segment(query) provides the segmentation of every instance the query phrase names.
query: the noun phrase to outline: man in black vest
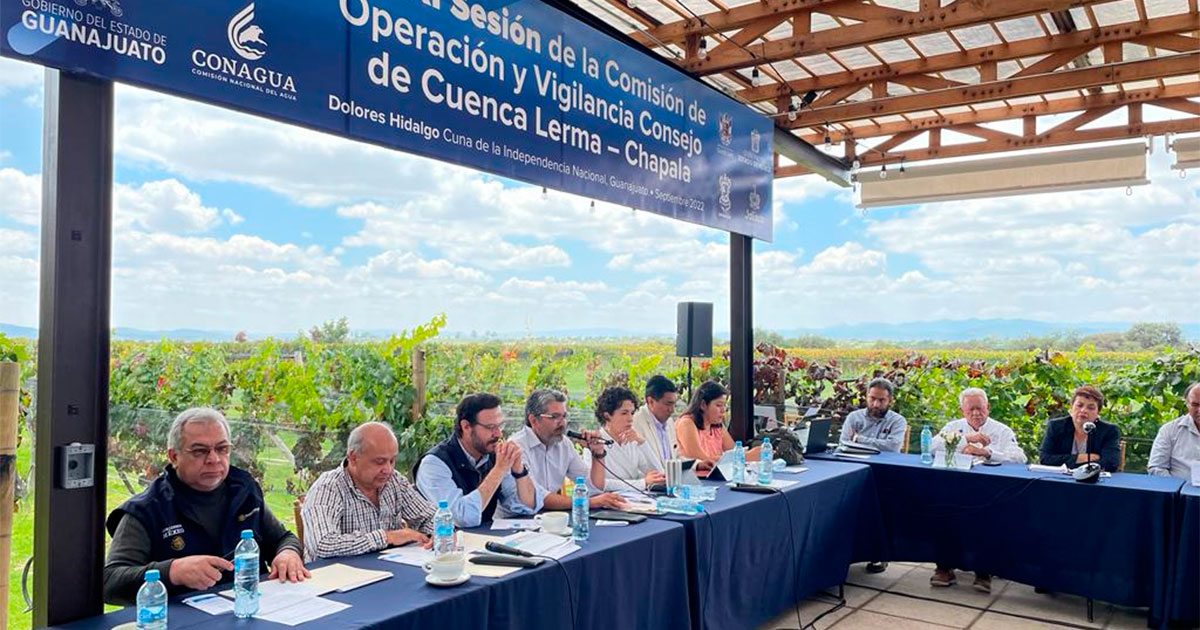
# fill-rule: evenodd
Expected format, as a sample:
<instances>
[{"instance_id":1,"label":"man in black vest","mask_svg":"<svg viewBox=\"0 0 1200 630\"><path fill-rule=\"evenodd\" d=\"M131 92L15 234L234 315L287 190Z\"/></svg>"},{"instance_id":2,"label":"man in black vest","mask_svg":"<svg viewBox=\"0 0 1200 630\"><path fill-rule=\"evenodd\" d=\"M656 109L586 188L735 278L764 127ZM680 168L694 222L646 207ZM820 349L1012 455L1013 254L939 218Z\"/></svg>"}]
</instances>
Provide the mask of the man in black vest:
<instances>
[{"instance_id":1,"label":"man in black vest","mask_svg":"<svg viewBox=\"0 0 1200 630\"><path fill-rule=\"evenodd\" d=\"M474 527L491 520L499 505L503 516L532 514L541 509L544 494L535 487L522 460L522 453L518 445L503 440L504 417L499 397L486 393L477 393L465 397L457 406L454 432L448 439L431 449L414 467L413 476L421 493L432 502L447 501L458 527Z\"/></svg>"},{"instance_id":2,"label":"man in black vest","mask_svg":"<svg viewBox=\"0 0 1200 630\"><path fill-rule=\"evenodd\" d=\"M114 605L133 605L147 569L158 569L172 596L190 590L206 589L232 576L232 554L244 529L253 530L260 549L260 558L270 569L269 578L298 582L309 576L302 560L299 540L267 509L260 486L248 473L230 465L231 442L227 421L219 411L206 408L192 408L180 413L173 422L168 435L168 467L149 487L114 510L107 519L107 529L113 538L104 567L104 601Z\"/></svg>"}]
</instances>

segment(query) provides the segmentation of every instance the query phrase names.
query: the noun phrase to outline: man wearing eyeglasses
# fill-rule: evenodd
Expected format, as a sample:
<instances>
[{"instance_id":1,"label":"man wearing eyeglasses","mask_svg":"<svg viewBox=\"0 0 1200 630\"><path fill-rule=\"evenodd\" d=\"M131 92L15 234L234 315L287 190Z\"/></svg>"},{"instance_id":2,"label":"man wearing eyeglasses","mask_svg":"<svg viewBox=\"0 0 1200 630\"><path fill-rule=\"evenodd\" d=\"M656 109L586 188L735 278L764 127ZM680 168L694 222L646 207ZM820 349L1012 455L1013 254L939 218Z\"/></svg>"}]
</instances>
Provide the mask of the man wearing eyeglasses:
<instances>
[{"instance_id":1,"label":"man wearing eyeglasses","mask_svg":"<svg viewBox=\"0 0 1200 630\"><path fill-rule=\"evenodd\" d=\"M230 465L231 442L228 424L221 412L208 408L191 408L177 415L169 430L167 455L169 462L162 474L145 490L127 501L109 515L106 526L113 538L104 567L104 599L108 604L133 605L147 569L158 569L172 596L191 590L203 590L232 577L232 555L243 529L254 530L262 561L270 567L270 578L299 582L309 576L302 559L299 540L267 509L261 488L249 473Z\"/></svg>"},{"instance_id":2,"label":"man wearing eyeglasses","mask_svg":"<svg viewBox=\"0 0 1200 630\"><path fill-rule=\"evenodd\" d=\"M515 443L503 441L504 416L499 397L488 393L475 393L462 398L456 409L456 420L452 435L448 439L434 447L414 466L413 477L421 493L432 502L447 501L457 526L467 528L491 521L498 507L502 516L535 514L541 508L545 492L535 486L524 463L520 447Z\"/></svg>"},{"instance_id":3,"label":"man wearing eyeglasses","mask_svg":"<svg viewBox=\"0 0 1200 630\"><path fill-rule=\"evenodd\" d=\"M542 506L548 510L570 510L572 498L559 493L565 478L575 479L583 476L590 492L589 505L592 509L625 507L625 502L617 493L599 491L605 486L605 472L603 460L606 454L605 446L596 431L582 431L584 446L592 451L592 464L588 466L568 441L563 439L567 429L566 395L556 390L542 389L531 393L526 402L526 425L511 441L518 445L535 484L546 493Z\"/></svg>"}]
</instances>

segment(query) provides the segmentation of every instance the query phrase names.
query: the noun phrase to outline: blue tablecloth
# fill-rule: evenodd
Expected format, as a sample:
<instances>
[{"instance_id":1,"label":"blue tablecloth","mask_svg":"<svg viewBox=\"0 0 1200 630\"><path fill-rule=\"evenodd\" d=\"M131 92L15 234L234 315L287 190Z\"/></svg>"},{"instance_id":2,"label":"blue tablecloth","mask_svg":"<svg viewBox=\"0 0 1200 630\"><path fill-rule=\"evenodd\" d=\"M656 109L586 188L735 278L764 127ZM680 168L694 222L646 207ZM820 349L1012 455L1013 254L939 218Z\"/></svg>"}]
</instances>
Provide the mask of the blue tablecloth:
<instances>
[{"instance_id":1,"label":"blue tablecloth","mask_svg":"<svg viewBox=\"0 0 1200 630\"><path fill-rule=\"evenodd\" d=\"M1174 570L1172 578L1172 601L1169 614L1171 621L1183 625L1200 626L1200 488L1189 485L1183 486L1180 497L1177 543Z\"/></svg>"},{"instance_id":2,"label":"blue tablecloth","mask_svg":"<svg viewBox=\"0 0 1200 630\"><path fill-rule=\"evenodd\" d=\"M867 467L810 460L807 471L797 474L778 474L777 479L798 482L777 494L767 495L735 492L724 486L719 488L716 500L704 504L708 515L663 517L682 523L687 531L690 596L695 627L720 629L753 628L779 614L803 597L818 590L839 585L844 581L855 545L857 520L864 509L864 497L874 500Z\"/></svg>"},{"instance_id":3,"label":"blue tablecloth","mask_svg":"<svg viewBox=\"0 0 1200 630\"><path fill-rule=\"evenodd\" d=\"M937 469L921 464L918 455L886 453L852 461L871 465L881 505L891 560L937 562L971 570L979 570L1054 591L1075 594L1118 604L1151 607L1151 619L1162 619L1169 601L1178 496L1182 480L1119 472L1095 485L1077 483L1063 474L1032 472L1022 465L978 466L968 471Z\"/></svg>"},{"instance_id":4,"label":"blue tablecloth","mask_svg":"<svg viewBox=\"0 0 1200 630\"><path fill-rule=\"evenodd\" d=\"M393 578L345 593L332 593L324 597L350 604L350 608L301 627L325 630L452 628L487 630L598 628L609 629L644 627L684 630L690 628L684 527L666 520L651 520L627 527L593 527L590 540L561 561L569 577L576 614L575 623L571 623L564 571L550 562L497 579L473 578L466 584L449 589L427 586L421 568L380 561L375 554L334 560L351 566L391 571ZM249 626L229 615L211 616L172 600L169 614L171 630L202 627L211 630L243 630ZM132 607L57 627L66 630L107 630L117 624L134 620ZM263 628L285 628L276 624L255 620L253 626ZM489 535L507 533L478 530Z\"/></svg>"}]
</instances>

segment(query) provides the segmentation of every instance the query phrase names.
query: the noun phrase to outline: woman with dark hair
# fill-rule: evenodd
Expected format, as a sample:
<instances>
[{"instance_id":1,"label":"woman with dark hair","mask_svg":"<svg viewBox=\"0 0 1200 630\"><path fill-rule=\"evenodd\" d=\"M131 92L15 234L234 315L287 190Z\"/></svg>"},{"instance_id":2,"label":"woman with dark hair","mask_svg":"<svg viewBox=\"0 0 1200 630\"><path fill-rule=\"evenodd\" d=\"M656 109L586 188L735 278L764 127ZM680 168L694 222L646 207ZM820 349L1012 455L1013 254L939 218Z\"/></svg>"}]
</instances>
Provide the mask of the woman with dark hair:
<instances>
[{"instance_id":1,"label":"woman with dark hair","mask_svg":"<svg viewBox=\"0 0 1200 630\"><path fill-rule=\"evenodd\" d=\"M704 468L711 468L720 458L723 452L734 448L734 441L724 425L725 414L728 391L716 381L707 381L697 388L687 408L680 416L676 423L676 431L680 457L695 459L705 464ZM758 448L748 450L746 457L749 462L758 457Z\"/></svg>"},{"instance_id":2,"label":"woman with dark hair","mask_svg":"<svg viewBox=\"0 0 1200 630\"><path fill-rule=\"evenodd\" d=\"M665 482L665 475L657 465L652 452L641 435L633 427L633 416L636 409L637 398L627 387L607 387L596 400L595 415L601 427L599 432L602 439L610 441L603 462L607 472L604 491L617 492L634 488L642 491L648 486ZM585 459L590 466L591 452L585 450Z\"/></svg>"},{"instance_id":3,"label":"woman with dark hair","mask_svg":"<svg viewBox=\"0 0 1200 630\"><path fill-rule=\"evenodd\" d=\"M1040 451L1040 463L1053 466L1062 465L1073 468L1089 462L1098 462L1104 471L1116 472L1120 464L1120 434L1117 426L1099 419L1099 413L1105 403L1104 395L1096 388L1090 385L1079 387L1074 391L1068 417L1058 418L1049 421ZM1090 433L1084 429L1088 423L1095 424Z\"/></svg>"}]
</instances>

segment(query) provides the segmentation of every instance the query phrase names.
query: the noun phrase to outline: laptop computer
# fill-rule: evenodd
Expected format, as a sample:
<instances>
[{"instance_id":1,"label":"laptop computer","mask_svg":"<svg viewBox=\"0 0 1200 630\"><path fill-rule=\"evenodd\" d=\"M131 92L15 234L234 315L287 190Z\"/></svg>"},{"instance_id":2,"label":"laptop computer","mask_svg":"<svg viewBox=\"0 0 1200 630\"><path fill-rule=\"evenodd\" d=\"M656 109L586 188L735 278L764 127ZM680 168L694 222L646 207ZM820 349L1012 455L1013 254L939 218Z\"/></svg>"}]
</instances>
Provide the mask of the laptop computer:
<instances>
[{"instance_id":1,"label":"laptop computer","mask_svg":"<svg viewBox=\"0 0 1200 630\"><path fill-rule=\"evenodd\" d=\"M816 454L825 453L828 448L828 443L832 419L824 418L826 419L814 419L810 421L807 443L805 449L805 454Z\"/></svg>"}]
</instances>

